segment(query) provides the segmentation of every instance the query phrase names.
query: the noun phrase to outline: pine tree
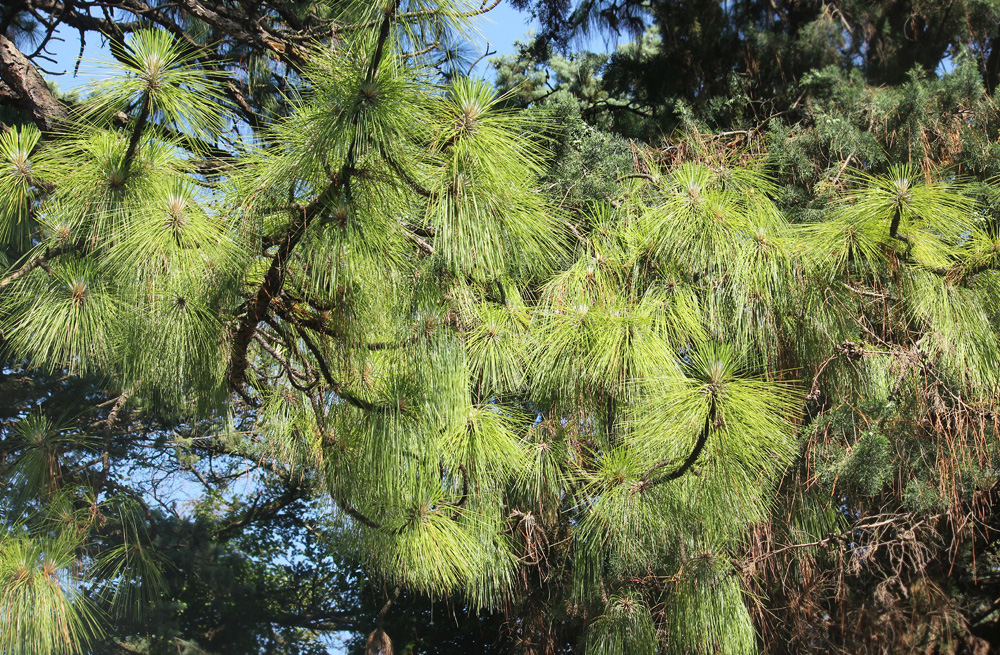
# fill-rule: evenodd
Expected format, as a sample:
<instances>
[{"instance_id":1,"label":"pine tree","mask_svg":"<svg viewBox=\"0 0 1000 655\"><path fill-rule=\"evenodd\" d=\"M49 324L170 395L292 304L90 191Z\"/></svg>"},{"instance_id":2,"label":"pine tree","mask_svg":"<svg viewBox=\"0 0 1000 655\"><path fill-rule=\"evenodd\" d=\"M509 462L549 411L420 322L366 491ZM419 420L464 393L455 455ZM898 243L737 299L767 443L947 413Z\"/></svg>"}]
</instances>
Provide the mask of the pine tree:
<instances>
[{"instance_id":1,"label":"pine tree","mask_svg":"<svg viewBox=\"0 0 1000 655\"><path fill-rule=\"evenodd\" d=\"M280 510L310 500L334 552L356 552L390 598L366 632L369 648L391 649L385 616L403 591L510 616L509 641L532 653L747 653L825 640L861 648L863 637L766 619L768 599L785 596L827 607L829 587L808 579L823 557L840 558L840 572L883 566L876 597L884 601L899 586L919 601L909 617L946 617L905 634L893 647L916 647L966 632L964 616L919 578L941 554L918 529L964 515L995 486L997 238L985 185L973 186L934 165L859 168L846 158L805 213L790 210L768 160L693 137L686 156L601 139L545 110L519 111L484 82L439 72L433 40L461 33L486 6L456 2L339 5L330 13L309 14L335 37L268 42L257 55L294 66L283 95L265 89L241 107L224 66L174 33L144 26L113 42L115 74L61 116L7 129L0 141L0 235L10 263L0 282L0 322L12 372L23 368L52 388L83 388L100 413L88 421L54 415L30 388L5 419L0 579L0 652L70 653L113 643L128 616L153 611L168 581L166 523L150 509L140 483L110 476L112 462L145 464L130 446L139 435L157 435L156 453L174 451L179 470L198 471L193 453L215 451L266 469L273 494L231 515L200 504L206 541L224 540ZM599 180L580 192L545 175L585 165L588 147L616 153ZM188 3L188 15L253 42L269 38L226 23L214 3ZM263 578L235 555L228 569ZM122 627L130 648L149 646Z\"/></svg>"}]
</instances>

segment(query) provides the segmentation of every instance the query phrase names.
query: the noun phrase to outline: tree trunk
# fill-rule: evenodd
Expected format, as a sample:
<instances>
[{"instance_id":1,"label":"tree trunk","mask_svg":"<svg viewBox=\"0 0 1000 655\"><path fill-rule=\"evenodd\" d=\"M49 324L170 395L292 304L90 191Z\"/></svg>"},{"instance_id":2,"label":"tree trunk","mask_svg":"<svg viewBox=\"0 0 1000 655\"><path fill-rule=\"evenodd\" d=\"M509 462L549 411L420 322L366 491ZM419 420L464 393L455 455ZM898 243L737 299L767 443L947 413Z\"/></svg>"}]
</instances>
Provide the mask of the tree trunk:
<instances>
[{"instance_id":1,"label":"tree trunk","mask_svg":"<svg viewBox=\"0 0 1000 655\"><path fill-rule=\"evenodd\" d=\"M69 116L67 110L55 97L36 68L14 44L4 36L0 34L0 97L4 97L12 104L30 112L34 121L42 131L51 131Z\"/></svg>"}]
</instances>

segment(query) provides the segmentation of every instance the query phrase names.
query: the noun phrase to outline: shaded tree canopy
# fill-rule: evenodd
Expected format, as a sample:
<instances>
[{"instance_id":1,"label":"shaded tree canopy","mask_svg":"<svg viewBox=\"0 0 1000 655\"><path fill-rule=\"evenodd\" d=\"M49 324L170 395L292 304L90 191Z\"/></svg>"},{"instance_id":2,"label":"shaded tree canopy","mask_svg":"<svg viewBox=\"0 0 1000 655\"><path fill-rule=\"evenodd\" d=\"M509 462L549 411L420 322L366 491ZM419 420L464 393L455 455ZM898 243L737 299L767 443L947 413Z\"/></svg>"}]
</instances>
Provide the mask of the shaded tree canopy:
<instances>
[{"instance_id":1,"label":"shaded tree canopy","mask_svg":"<svg viewBox=\"0 0 1000 655\"><path fill-rule=\"evenodd\" d=\"M799 0L772 2L587 1L576 3L541 0L514 0L515 5L529 9L541 22L541 31L526 49L520 68L570 55L576 71L552 69L567 86L577 85L589 111L605 113L612 129L648 139L670 133L683 115L680 102L715 129L745 128L777 118L795 124L809 117L810 101L817 91L809 82L818 74L845 76L868 88L897 87L964 64L977 71L986 94L992 95L1000 79L1000 33L997 29L1000 7L996 2L816 2ZM610 54L588 59L570 48L588 34L592 43L595 34L616 37L620 47Z\"/></svg>"},{"instance_id":2,"label":"shaded tree canopy","mask_svg":"<svg viewBox=\"0 0 1000 655\"><path fill-rule=\"evenodd\" d=\"M462 42L491 3L417 0L312 2L25 2L5 4L0 22L0 354L0 634L1 653L320 653L341 633L355 652L639 653L988 652L999 616L996 602L1000 253L996 190L995 3L514 2L540 16L544 30L516 55L495 60L497 86L470 77ZM82 93L62 97L45 83L46 47L58 25L110 42L108 77ZM573 36L606 29L628 38L612 55L572 52Z\"/></svg>"}]
</instances>

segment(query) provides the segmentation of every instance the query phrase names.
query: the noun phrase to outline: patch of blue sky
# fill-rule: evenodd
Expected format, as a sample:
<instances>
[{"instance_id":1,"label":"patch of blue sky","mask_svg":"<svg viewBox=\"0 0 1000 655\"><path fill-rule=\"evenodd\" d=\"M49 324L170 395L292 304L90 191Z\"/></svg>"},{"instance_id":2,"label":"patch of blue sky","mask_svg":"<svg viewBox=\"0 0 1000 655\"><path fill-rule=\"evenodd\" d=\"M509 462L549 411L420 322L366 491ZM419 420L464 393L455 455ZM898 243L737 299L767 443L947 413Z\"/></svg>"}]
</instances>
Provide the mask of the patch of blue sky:
<instances>
[{"instance_id":1,"label":"patch of blue sky","mask_svg":"<svg viewBox=\"0 0 1000 655\"><path fill-rule=\"evenodd\" d=\"M107 40L90 34L82 49L79 32L63 25L56 32L45 53L51 60L42 62L46 69L46 77L57 85L61 91L82 90L89 83L108 77L109 72L106 62L112 60ZM507 1L502 3L487 14L477 19L465 49L473 61L479 59L472 71L474 75L492 77L489 57L512 54L516 51L515 42L527 40L531 32L537 30L537 24L528 14L517 11Z\"/></svg>"}]
</instances>

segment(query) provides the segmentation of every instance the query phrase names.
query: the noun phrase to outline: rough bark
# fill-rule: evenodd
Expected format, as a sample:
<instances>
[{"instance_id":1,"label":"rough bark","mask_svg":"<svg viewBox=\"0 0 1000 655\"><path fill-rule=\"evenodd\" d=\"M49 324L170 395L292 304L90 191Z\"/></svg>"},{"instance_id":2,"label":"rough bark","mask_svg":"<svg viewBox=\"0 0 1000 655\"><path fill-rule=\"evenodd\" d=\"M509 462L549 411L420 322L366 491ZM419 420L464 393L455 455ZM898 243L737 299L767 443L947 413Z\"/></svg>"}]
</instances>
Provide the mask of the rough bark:
<instances>
[{"instance_id":1,"label":"rough bark","mask_svg":"<svg viewBox=\"0 0 1000 655\"><path fill-rule=\"evenodd\" d=\"M9 103L28 111L39 128L44 131L54 130L68 115L66 108L59 102L48 87L39 71L9 39L0 34L0 91L0 98L7 98Z\"/></svg>"}]
</instances>

